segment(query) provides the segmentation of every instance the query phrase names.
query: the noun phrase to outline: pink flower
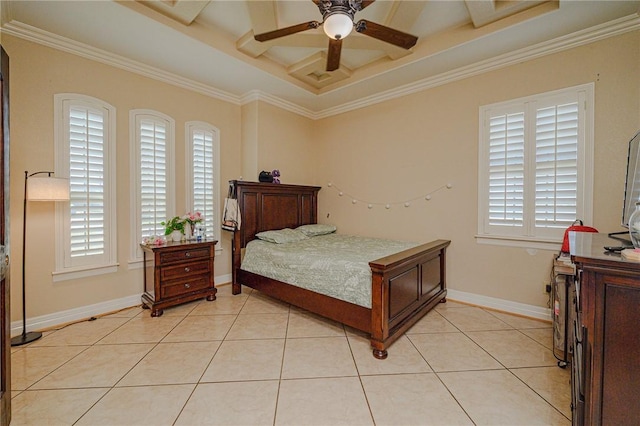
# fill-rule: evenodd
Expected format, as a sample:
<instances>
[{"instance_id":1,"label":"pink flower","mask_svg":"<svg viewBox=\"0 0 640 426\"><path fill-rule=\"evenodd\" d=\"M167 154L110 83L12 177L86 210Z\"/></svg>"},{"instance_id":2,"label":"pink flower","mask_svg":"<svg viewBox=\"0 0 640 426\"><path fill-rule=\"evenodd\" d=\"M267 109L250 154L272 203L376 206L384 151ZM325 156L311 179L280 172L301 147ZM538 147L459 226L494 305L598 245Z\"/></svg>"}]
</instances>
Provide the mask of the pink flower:
<instances>
[{"instance_id":1,"label":"pink flower","mask_svg":"<svg viewBox=\"0 0 640 426\"><path fill-rule=\"evenodd\" d=\"M203 221L204 217L203 216L200 212L197 211L193 213L189 212L184 216L183 215L183 219L187 221L192 225L199 222Z\"/></svg>"}]
</instances>

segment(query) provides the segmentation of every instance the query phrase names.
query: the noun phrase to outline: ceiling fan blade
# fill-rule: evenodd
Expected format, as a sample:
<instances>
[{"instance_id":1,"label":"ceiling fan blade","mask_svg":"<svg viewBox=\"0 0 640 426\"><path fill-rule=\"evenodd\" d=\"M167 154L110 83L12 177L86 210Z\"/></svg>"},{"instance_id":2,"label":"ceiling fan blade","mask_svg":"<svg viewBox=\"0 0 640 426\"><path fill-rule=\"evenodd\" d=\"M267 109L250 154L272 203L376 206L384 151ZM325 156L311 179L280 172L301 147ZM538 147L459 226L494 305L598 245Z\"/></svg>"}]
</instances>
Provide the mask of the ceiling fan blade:
<instances>
[{"instance_id":1,"label":"ceiling fan blade","mask_svg":"<svg viewBox=\"0 0 640 426\"><path fill-rule=\"evenodd\" d=\"M316 21L310 21L308 22L299 24L288 27L283 28L268 32L254 35L254 39L258 41L262 42L274 39L304 31L317 28L322 24Z\"/></svg>"},{"instance_id":2,"label":"ceiling fan blade","mask_svg":"<svg viewBox=\"0 0 640 426\"><path fill-rule=\"evenodd\" d=\"M366 35L406 49L409 49L417 43L418 38L412 35L369 21L363 19L357 22L355 26L356 31Z\"/></svg>"},{"instance_id":3,"label":"ceiling fan blade","mask_svg":"<svg viewBox=\"0 0 640 426\"><path fill-rule=\"evenodd\" d=\"M362 10L364 9L373 3L376 0L362 0L360 10Z\"/></svg>"},{"instance_id":4,"label":"ceiling fan blade","mask_svg":"<svg viewBox=\"0 0 640 426\"><path fill-rule=\"evenodd\" d=\"M342 45L342 39L335 40L330 38L327 57L327 62L326 71L333 71L339 68L340 64L341 51Z\"/></svg>"}]
</instances>

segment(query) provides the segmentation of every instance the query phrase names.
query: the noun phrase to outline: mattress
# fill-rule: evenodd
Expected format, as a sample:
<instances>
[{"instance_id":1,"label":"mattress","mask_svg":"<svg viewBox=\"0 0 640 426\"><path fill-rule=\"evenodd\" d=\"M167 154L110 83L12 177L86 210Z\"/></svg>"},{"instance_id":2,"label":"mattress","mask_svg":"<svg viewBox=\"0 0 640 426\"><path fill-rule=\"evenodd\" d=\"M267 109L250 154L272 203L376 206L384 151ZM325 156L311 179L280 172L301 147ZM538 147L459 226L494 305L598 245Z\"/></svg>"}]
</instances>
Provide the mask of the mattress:
<instances>
[{"instance_id":1,"label":"mattress","mask_svg":"<svg viewBox=\"0 0 640 426\"><path fill-rule=\"evenodd\" d=\"M247 244L241 267L244 270L368 308L372 308L371 285L372 274L368 262L417 246L416 243L338 234L329 234L307 238L300 241L278 244L255 239Z\"/></svg>"}]
</instances>

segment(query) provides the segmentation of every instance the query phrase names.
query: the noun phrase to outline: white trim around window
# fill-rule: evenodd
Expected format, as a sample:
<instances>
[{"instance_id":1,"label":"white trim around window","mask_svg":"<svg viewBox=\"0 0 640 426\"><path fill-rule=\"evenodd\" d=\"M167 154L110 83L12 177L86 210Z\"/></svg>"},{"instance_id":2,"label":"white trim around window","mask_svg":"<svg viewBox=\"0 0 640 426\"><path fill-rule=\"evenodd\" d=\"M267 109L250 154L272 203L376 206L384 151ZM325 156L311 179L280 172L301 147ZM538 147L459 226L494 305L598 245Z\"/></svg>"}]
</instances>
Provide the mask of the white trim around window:
<instances>
[{"instance_id":1,"label":"white trim around window","mask_svg":"<svg viewBox=\"0 0 640 426\"><path fill-rule=\"evenodd\" d=\"M591 224L593 205L593 178L594 84L582 85L480 107L478 202L478 227L477 242L482 243L540 249L557 250L567 227L577 219L583 220L585 224Z\"/></svg>"},{"instance_id":2,"label":"white trim around window","mask_svg":"<svg viewBox=\"0 0 640 426\"><path fill-rule=\"evenodd\" d=\"M186 185L186 206L191 211L200 211L204 216L204 226L206 238L220 241L220 217L221 213L220 200L220 134L219 129L209 123L197 121L190 121L185 124L185 143L186 151L185 155ZM220 252L220 245L216 246L216 251Z\"/></svg>"},{"instance_id":3,"label":"white trim around window","mask_svg":"<svg viewBox=\"0 0 640 426\"><path fill-rule=\"evenodd\" d=\"M54 136L56 176L70 179L70 201L66 203L56 203L56 254L56 266L53 276L54 282L113 272L117 272L117 246L116 181L115 177L116 163L116 108L101 100L80 94L64 93L54 95Z\"/></svg>"},{"instance_id":4,"label":"white trim around window","mask_svg":"<svg viewBox=\"0 0 640 426\"><path fill-rule=\"evenodd\" d=\"M140 243L143 237L155 235L164 235L163 228L160 223L175 215L175 176L174 167L175 121L170 117L157 111L141 109L130 110L130 140L131 210L131 222L129 266L134 268L141 267L143 258Z\"/></svg>"}]
</instances>

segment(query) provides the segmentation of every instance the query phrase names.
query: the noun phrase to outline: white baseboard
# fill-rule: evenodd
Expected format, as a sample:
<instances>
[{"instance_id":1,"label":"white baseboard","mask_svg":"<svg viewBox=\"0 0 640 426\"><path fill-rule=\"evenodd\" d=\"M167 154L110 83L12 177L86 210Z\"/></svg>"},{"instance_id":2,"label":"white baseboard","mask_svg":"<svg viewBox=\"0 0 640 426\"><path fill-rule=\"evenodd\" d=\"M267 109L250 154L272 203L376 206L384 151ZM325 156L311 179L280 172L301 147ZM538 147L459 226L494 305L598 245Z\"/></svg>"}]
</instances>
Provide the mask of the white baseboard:
<instances>
[{"instance_id":1,"label":"white baseboard","mask_svg":"<svg viewBox=\"0 0 640 426\"><path fill-rule=\"evenodd\" d=\"M231 283L232 279L232 274L225 274L227 275L217 276L214 279L215 285L219 285L224 284Z\"/></svg>"},{"instance_id":2,"label":"white baseboard","mask_svg":"<svg viewBox=\"0 0 640 426\"><path fill-rule=\"evenodd\" d=\"M54 313L27 319L27 327L28 331L45 329L107 313L134 306L139 305L141 294L136 294L122 298ZM550 309L471 293L448 288L447 298L458 301L520 315L550 321L552 317ZM11 322L11 336L19 335L22 331L23 326L21 320ZM225 284L231 282L232 274L221 275L214 278L216 285Z\"/></svg>"},{"instance_id":3,"label":"white baseboard","mask_svg":"<svg viewBox=\"0 0 640 426\"><path fill-rule=\"evenodd\" d=\"M447 299L458 301L506 312L548 321L552 321L552 314L551 309L532 305L524 304L517 302L470 293L447 288Z\"/></svg>"},{"instance_id":4,"label":"white baseboard","mask_svg":"<svg viewBox=\"0 0 640 426\"><path fill-rule=\"evenodd\" d=\"M46 329L68 323L81 320L126 308L136 306L141 304L141 294L135 294L126 297L63 311L32 318L27 318L27 330L29 331ZM11 335L14 336L21 334L23 330L22 320L11 322ZM215 285L228 283L233 279L231 274L221 275L214 278Z\"/></svg>"},{"instance_id":5,"label":"white baseboard","mask_svg":"<svg viewBox=\"0 0 640 426\"><path fill-rule=\"evenodd\" d=\"M27 318L27 331L44 329L58 326L64 324L89 318L93 316L99 315L138 305L141 303L140 294L136 294L122 298L85 306L32 318ZM11 322L11 335L13 336L21 334L23 327L22 320Z\"/></svg>"}]
</instances>

